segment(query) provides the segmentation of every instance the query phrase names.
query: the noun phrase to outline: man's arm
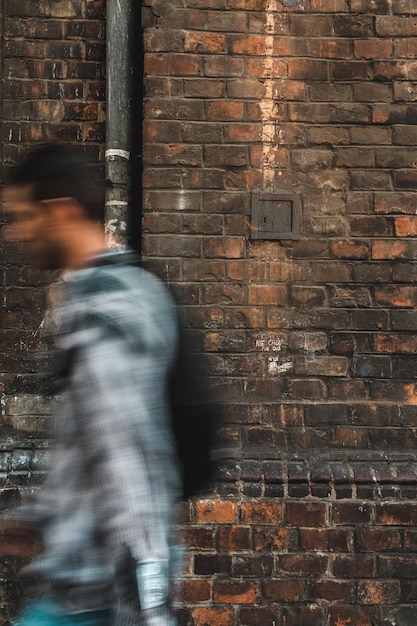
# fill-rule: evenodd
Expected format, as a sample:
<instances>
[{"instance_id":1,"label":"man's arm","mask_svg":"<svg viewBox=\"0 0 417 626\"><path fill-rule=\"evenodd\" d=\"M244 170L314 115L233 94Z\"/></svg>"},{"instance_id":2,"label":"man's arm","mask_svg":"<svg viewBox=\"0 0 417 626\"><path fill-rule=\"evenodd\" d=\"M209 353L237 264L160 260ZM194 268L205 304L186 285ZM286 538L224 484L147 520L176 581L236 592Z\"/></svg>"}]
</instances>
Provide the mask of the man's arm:
<instances>
[{"instance_id":1,"label":"man's arm","mask_svg":"<svg viewBox=\"0 0 417 626\"><path fill-rule=\"evenodd\" d=\"M101 331L94 333L98 338L77 348L71 384L71 395L75 400L74 412L79 419L97 506L100 511L104 534L116 560L126 549L136 563L137 583L143 609L148 608L149 624L166 624L168 619L156 607L166 602L170 534L174 507L179 491L179 483L175 451L167 406L166 387L168 372L176 350L176 320L168 299L161 302L159 312L148 305L145 310L132 309L133 323L126 303L115 303L114 316L109 316L109 308L103 318L98 311L88 316L88 324ZM157 621L151 621L152 614L161 613Z\"/></svg>"}]
</instances>

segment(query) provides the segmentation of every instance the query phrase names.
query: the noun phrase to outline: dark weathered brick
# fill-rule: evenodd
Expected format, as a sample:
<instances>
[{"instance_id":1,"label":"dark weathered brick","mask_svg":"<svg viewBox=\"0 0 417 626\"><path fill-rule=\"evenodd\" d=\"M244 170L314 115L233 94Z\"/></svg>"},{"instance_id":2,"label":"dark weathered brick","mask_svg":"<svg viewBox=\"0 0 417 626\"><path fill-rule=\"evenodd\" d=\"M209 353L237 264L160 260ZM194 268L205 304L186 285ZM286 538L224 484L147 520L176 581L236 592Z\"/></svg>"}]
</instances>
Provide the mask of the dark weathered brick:
<instances>
[{"instance_id":1,"label":"dark weathered brick","mask_svg":"<svg viewBox=\"0 0 417 626\"><path fill-rule=\"evenodd\" d=\"M287 577L280 580L271 580L263 583L262 588L262 595L267 601L280 602L299 602L303 600L305 596L305 581L298 579L290 579Z\"/></svg>"},{"instance_id":2,"label":"dark weathered brick","mask_svg":"<svg viewBox=\"0 0 417 626\"><path fill-rule=\"evenodd\" d=\"M346 581L335 581L327 580L325 581L312 581L308 583L307 592L308 597L312 600L340 601L351 602L354 595L354 584Z\"/></svg>"},{"instance_id":3,"label":"dark weathered brick","mask_svg":"<svg viewBox=\"0 0 417 626\"><path fill-rule=\"evenodd\" d=\"M239 623L243 626L274 626L277 622L279 613L279 609L274 607L264 607L260 608L242 608L239 612Z\"/></svg>"},{"instance_id":4,"label":"dark weathered brick","mask_svg":"<svg viewBox=\"0 0 417 626\"><path fill-rule=\"evenodd\" d=\"M396 604L400 598L400 590L399 581L388 581L384 582L376 581L359 581L358 586L358 597L361 603L365 605L378 605L383 604L387 605Z\"/></svg>"},{"instance_id":5,"label":"dark weathered brick","mask_svg":"<svg viewBox=\"0 0 417 626\"><path fill-rule=\"evenodd\" d=\"M349 545L351 538L351 532L346 529L339 529L333 528L329 529L321 528L300 528L300 548L304 551L349 552Z\"/></svg>"},{"instance_id":6,"label":"dark weathered brick","mask_svg":"<svg viewBox=\"0 0 417 626\"><path fill-rule=\"evenodd\" d=\"M371 522L372 508L369 504L365 503L348 502L344 503L338 503L332 504L332 515L334 523L339 525L362 524L368 524Z\"/></svg>"}]
</instances>

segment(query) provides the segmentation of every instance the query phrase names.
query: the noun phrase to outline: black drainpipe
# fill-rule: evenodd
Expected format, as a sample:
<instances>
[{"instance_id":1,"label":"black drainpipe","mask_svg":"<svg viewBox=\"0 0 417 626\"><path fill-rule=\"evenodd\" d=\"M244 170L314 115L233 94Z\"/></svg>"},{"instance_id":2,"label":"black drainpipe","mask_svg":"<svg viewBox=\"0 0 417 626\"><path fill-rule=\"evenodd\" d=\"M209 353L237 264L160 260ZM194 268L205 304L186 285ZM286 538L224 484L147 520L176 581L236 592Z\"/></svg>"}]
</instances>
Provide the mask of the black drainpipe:
<instances>
[{"instance_id":1,"label":"black drainpipe","mask_svg":"<svg viewBox=\"0 0 417 626\"><path fill-rule=\"evenodd\" d=\"M131 63L132 3L136 0L107 0L106 43L106 138L105 161L106 182L107 186L105 222L107 239L110 246L126 244L128 239L129 217L131 133Z\"/></svg>"}]
</instances>

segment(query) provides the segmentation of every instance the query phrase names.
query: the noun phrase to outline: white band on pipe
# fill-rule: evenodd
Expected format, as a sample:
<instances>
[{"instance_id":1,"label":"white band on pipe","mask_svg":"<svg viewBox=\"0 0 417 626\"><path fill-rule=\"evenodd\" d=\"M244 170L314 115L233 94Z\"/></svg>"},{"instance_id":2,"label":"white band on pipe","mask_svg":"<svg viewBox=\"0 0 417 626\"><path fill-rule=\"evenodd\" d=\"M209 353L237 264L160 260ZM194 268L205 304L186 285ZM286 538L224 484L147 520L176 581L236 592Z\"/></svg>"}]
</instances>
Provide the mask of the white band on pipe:
<instances>
[{"instance_id":1,"label":"white band on pipe","mask_svg":"<svg viewBox=\"0 0 417 626\"><path fill-rule=\"evenodd\" d=\"M109 149L105 151L105 158L113 157L113 156L122 158L128 160L130 159L130 152L122 149Z\"/></svg>"}]
</instances>

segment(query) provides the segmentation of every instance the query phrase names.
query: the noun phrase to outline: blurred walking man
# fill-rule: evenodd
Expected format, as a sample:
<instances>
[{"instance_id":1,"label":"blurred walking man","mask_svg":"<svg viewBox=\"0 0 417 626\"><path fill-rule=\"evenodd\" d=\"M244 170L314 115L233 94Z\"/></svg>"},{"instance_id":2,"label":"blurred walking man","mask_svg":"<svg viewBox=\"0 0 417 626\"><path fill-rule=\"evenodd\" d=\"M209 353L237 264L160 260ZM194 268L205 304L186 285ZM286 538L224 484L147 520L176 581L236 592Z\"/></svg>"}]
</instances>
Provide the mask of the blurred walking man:
<instances>
[{"instance_id":1,"label":"blurred walking man","mask_svg":"<svg viewBox=\"0 0 417 626\"><path fill-rule=\"evenodd\" d=\"M56 419L54 457L48 480L34 502L24 505L10 525L10 540L32 528L41 532L43 549L27 569L43 583L45 590L40 599L27 607L18 626L137 626L171 626L176 623L170 608L170 577L172 573L172 521L181 486L166 394L167 382L177 349L177 315L168 291L158 279L133 264L131 251L105 249L102 192L89 162L79 149L58 144L48 144L32 152L17 170L15 180L5 194L13 223L7 228L9 240L23 241L44 269L63 271L59 282L61 304L53 311L51 329L60 368L61 390Z\"/></svg>"}]
</instances>

